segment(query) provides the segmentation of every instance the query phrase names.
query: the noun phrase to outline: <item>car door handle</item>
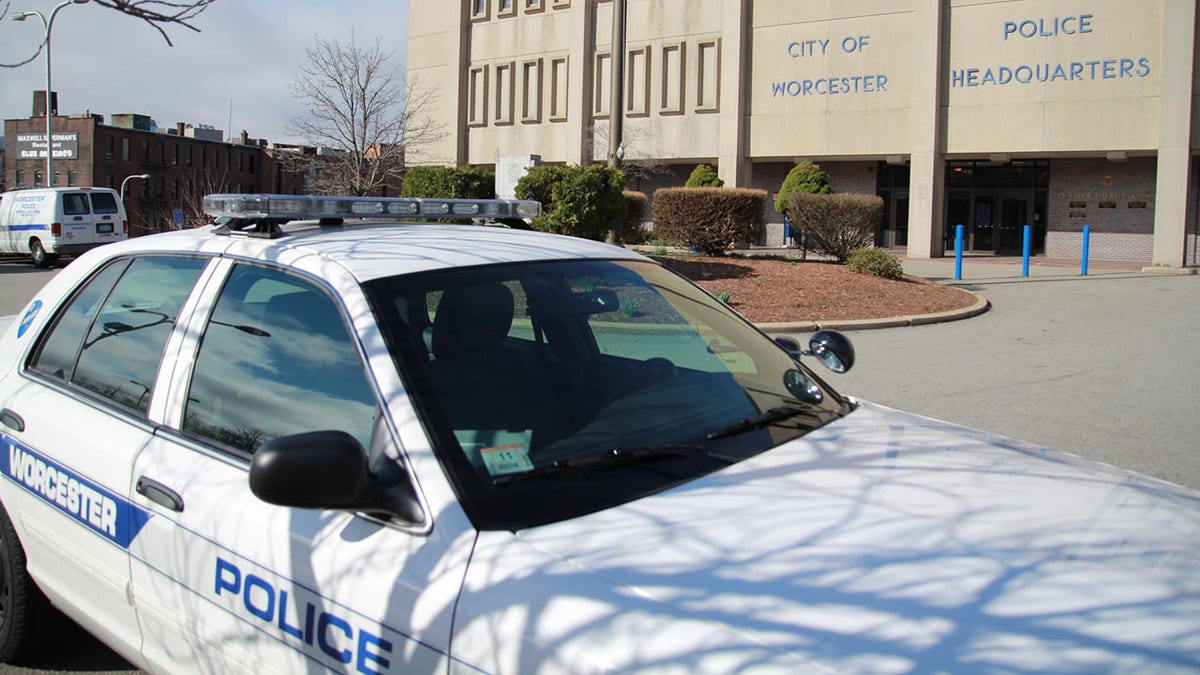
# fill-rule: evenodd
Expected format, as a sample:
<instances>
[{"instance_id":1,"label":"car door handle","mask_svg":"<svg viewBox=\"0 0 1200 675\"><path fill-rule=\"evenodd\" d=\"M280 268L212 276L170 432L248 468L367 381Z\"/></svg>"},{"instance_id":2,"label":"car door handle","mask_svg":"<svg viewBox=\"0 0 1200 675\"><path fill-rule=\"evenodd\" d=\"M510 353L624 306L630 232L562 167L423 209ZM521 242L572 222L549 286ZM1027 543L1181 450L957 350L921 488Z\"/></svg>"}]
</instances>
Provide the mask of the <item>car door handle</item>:
<instances>
[{"instance_id":1,"label":"car door handle","mask_svg":"<svg viewBox=\"0 0 1200 675\"><path fill-rule=\"evenodd\" d=\"M136 485L136 491L154 503L177 512L182 512L184 508L184 503L182 498L177 492L158 482L143 476L138 478Z\"/></svg>"},{"instance_id":2,"label":"car door handle","mask_svg":"<svg viewBox=\"0 0 1200 675\"><path fill-rule=\"evenodd\" d=\"M0 423L16 431L21 432L25 431L25 423L22 417L18 414L10 409L5 408L0 411Z\"/></svg>"}]
</instances>

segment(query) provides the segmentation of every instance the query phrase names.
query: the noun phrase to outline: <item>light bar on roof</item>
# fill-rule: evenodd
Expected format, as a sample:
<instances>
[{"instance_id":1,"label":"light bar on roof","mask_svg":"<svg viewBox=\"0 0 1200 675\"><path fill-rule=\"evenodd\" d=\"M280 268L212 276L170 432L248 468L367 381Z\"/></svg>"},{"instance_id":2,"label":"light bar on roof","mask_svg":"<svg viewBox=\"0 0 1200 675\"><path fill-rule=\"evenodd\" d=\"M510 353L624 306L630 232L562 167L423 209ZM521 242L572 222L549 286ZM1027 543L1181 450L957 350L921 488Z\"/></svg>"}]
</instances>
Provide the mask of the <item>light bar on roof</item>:
<instances>
[{"instance_id":1,"label":"light bar on roof","mask_svg":"<svg viewBox=\"0 0 1200 675\"><path fill-rule=\"evenodd\" d=\"M541 206L537 201L517 200L499 200L404 198L344 197L256 194L216 194L204 196L204 211L207 216L218 218L302 220L388 218L443 218L452 217L475 218L533 218L540 215Z\"/></svg>"}]
</instances>

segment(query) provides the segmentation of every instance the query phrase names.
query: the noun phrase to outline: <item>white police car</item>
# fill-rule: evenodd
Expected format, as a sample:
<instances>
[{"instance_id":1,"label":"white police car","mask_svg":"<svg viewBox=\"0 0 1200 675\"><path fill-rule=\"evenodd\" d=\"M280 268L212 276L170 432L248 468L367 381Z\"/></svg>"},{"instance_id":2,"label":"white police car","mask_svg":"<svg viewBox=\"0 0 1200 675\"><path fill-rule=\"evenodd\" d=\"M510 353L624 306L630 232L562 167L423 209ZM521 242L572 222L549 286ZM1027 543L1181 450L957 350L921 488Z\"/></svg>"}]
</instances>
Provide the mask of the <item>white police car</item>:
<instances>
[{"instance_id":1,"label":"white police car","mask_svg":"<svg viewBox=\"0 0 1200 675\"><path fill-rule=\"evenodd\" d=\"M7 659L55 636L41 629L47 599L138 666L154 672L556 672L561 671L776 672L1185 672L1200 669L1200 495L1159 480L843 397L800 363L796 345L778 345L695 286L636 254L590 241L507 229L449 224L350 224L351 217L511 217L537 212L529 203L227 195L206 200L219 226L140 238L92 251L56 276L0 339L1 656ZM806 352L840 371L852 365L853 351L841 336L823 333Z\"/></svg>"}]
</instances>

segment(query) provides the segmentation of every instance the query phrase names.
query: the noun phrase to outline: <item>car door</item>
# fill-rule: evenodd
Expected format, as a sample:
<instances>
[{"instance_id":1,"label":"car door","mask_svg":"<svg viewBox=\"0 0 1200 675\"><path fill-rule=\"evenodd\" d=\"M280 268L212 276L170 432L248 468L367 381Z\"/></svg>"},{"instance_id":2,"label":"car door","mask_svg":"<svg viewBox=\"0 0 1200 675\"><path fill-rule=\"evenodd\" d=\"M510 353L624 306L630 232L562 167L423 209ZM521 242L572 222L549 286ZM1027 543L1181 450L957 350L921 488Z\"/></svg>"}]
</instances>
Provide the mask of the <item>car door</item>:
<instances>
[{"instance_id":1,"label":"car door","mask_svg":"<svg viewBox=\"0 0 1200 675\"><path fill-rule=\"evenodd\" d=\"M160 359L178 313L172 298L186 297L207 261L194 257L152 256L112 261L88 277L32 341L22 374L0 403L4 411L0 428L0 473L6 479L2 498L21 534L31 573L54 602L87 628L125 655L136 655L141 641L130 594L128 547L151 515L130 501L130 477L135 458L154 433L145 413L155 391Z\"/></svg>"},{"instance_id":2,"label":"car door","mask_svg":"<svg viewBox=\"0 0 1200 675\"><path fill-rule=\"evenodd\" d=\"M60 197L62 215L60 245L67 246L87 245L95 242L94 221L90 200L87 192L63 192Z\"/></svg>"},{"instance_id":3,"label":"car door","mask_svg":"<svg viewBox=\"0 0 1200 675\"><path fill-rule=\"evenodd\" d=\"M226 261L230 271L210 309L198 310L189 327L176 363L178 391L169 398L180 406L137 459L134 478L153 490L144 506L155 514L131 549L135 605L144 630L144 656L154 669L166 672L390 672L446 669L453 605L461 583L473 534L448 518L442 532L433 533L426 514L409 523L338 511L276 507L256 499L248 485L248 462L260 443L278 436L320 429L340 429L352 435L371 453L373 466L403 470L395 434L342 307L319 282L275 269Z\"/></svg>"},{"instance_id":4,"label":"car door","mask_svg":"<svg viewBox=\"0 0 1200 675\"><path fill-rule=\"evenodd\" d=\"M124 225L120 216L116 192L104 190L96 190L88 193L90 198L92 225L90 232L94 243L101 244L114 242L124 238Z\"/></svg>"}]
</instances>

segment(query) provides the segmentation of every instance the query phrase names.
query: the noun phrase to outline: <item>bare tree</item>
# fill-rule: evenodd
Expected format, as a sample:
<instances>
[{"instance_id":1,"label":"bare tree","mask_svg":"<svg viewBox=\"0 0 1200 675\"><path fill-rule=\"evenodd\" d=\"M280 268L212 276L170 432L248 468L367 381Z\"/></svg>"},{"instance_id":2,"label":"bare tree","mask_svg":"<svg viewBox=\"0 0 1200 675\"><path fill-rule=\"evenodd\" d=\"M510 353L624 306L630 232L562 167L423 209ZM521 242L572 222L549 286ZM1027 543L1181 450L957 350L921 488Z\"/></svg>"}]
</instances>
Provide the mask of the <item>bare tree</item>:
<instances>
[{"instance_id":1,"label":"bare tree","mask_svg":"<svg viewBox=\"0 0 1200 675\"><path fill-rule=\"evenodd\" d=\"M430 113L434 103L433 93L405 80L402 74L391 65L392 54L382 51L378 37L370 47L359 47L352 32L347 40L317 38L306 51L306 60L292 84L292 95L305 103L307 113L292 120L289 128L308 143L330 150L317 155L295 155L288 170L308 174L310 191L321 194L374 195L389 187L398 189L403 175L406 153L417 147L435 142L444 134L442 125L436 123ZM303 162L308 166L295 166L296 161Z\"/></svg>"},{"instance_id":2,"label":"bare tree","mask_svg":"<svg viewBox=\"0 0 1200 675\"><path fill-rule=\"evenodd\" d=\"M193 0L189 2L182 2L170 0L92 0L96 5L115 10L145 22L158 31L168 45L174 46L166 30L169 26L180 26L196 32L201 31L191 22L217 0ZM45 38L37 50L24 60L14 63L0 63L1 68L14 68L27 64L37 58L45 47ZM3 0L0 10L0 21L7 19L11 9L11 0Z\"/></svg>"},{"instance_id":3,"label":"bare tree","mask_svg":"<svg viewBox=\"0 0 1200 675\"><path fill-rule=\"evenodd\" d=\"M671 165L663 158L649 153L646 148L653 148L653 144L648 134L635 126L625 126L621 146L625 151L619 165L626 175L626 184L639 192L642 188L642 180L649 180L671 173ZM590 131L590 152L594 161L604 161L607 157L609 145L610 125L606 122L595 122Z\"/></svg>"}]
</instances>

